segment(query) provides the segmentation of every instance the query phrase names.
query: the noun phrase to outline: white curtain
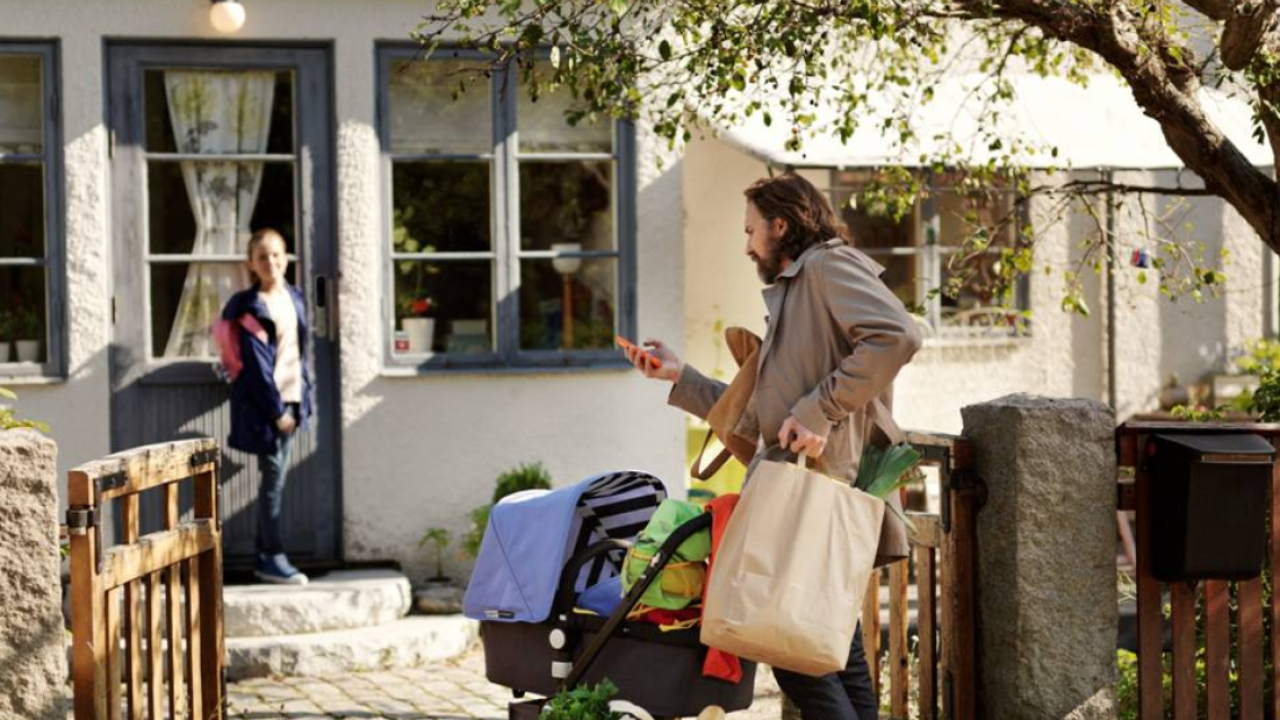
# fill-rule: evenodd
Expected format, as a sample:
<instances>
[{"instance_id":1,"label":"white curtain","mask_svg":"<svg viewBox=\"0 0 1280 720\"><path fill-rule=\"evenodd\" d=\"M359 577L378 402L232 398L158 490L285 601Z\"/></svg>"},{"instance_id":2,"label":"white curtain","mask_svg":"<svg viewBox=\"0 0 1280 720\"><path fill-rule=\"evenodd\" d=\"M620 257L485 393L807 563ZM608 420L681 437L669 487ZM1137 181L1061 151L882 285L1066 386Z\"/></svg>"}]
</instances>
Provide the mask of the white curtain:
<instances>
[{"instance_id":1,"label":"white curtain","mask_svg":"<svg viewBox=\"0 0 1280 720\"><path fill-rule=\"evenodd\" d=\"M261 153L266 151L275 79L271 72L165 71L165 82L169 111L179 153ZM203 162L185 161L180 164L196 225L192 254L216 254L244 256L251 218L261 184L263 164L259 162ZM171 331L163 355L167 358L214 356L218 352L211 332L227 299L235 292L247 286L247 274L241 263L192 263L189 267Z\"/></svg>"}]
</instances>

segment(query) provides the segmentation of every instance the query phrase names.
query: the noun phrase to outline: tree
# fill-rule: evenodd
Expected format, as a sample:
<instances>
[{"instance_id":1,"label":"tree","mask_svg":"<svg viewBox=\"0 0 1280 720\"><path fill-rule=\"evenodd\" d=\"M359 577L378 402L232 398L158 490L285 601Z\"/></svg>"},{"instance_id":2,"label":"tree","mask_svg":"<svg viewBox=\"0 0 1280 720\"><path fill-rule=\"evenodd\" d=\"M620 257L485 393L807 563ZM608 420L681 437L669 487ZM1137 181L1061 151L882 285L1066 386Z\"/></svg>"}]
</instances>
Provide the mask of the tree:
<instances>
[{"instance_id":1,"label":"tree","mask_svg":"<svg viewBox=\"0 0 1280 720\"><path fill-rule=\"evenodd\" d=\"M1036 186L1025 158L1032 153L1057 151L995 134L982 139L987 158L977 162L970 148L956 147L923 159L939 170L963 168L975 193L987 192L995 180L1015 183L1021 197L1053 192L1077 202L1086 197L1154 194L1219 196L1237 210L1270 248L1280 253L1277 183L1266 170L1254 166L1208 117L1197 94L1205 86L1247 97L1253 109L1256 141L1270 142L1274 157L1280 157L1280 31L1276 0L1187 0L1188 5L1150 0L533 0L441 0L418 29L418 38L433 52L444 37L460 46L488 50L495 65L518 61L533 92L544 91L531 72L536 50L549 47L555 84L566 86L576 100L570 123L603 115L641 117L672 143L688 140L701 122L729 123L761 112L764 123L788 122L795 147L814 129L851 138L870 101L897 97L896 107L878 123L904 146L913 138L912 109L930 101L938 80L960 67L984 72L983 108L994 116L1014 97L1011 71L1058 74L1086 84L1091 73L1110 70L1128 84L1139 106L1159 124L1170 147L1205 186L1191 189L1115 185L1104 178ZM1182 266L1182 279L1171 278L1168 294L1216 288L1224 276L1191 249L1175 246L1168 263ZM921 188L909 173L890 172L870 194L892 212ZM1029 236L1004 250L1003 281L1030 269ZM836 120L828 127L815 128L820 105L835 109ZM973 252L985 251L985 232L974 232ZM1098 222L1099 247L1111 241L1105 228Z\"/></svg>"}]
</instances>

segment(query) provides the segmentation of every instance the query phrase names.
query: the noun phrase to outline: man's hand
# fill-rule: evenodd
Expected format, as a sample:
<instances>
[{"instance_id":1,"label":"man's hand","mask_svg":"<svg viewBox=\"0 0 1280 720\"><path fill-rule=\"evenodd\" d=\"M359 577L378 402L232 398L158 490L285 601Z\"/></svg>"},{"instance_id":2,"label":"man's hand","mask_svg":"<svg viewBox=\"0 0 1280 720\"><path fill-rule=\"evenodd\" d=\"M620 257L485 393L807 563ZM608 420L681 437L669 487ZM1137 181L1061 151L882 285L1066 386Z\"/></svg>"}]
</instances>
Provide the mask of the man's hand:
<instances>
[{"instance_id":1,"label":"man's hand","mask_svg":"<svg viewBox=\"0 0 1280 720\"><path fill-rule=\"evenodd\" d=\"M297 426L297 421L291 412L287 412L275 421L276 426L279 431L285 434L289 434L293 433Z\"/></svg>"},{"instance_id":2,"label":"man's hand","mask_svg":"<svg viewBox=\"0 0 1280 720\"><path fill-rule=\"evenodd\" d=\"M648 354L656 359L661 363L660 367L654 368L643 356L643 351L639 348L631 347L624 350L627 358L633 365L647 377L675 382L679 379L683 365L677 354L657 339L650 338L645 340L644 344L648 349Z\"/></svg>"},{"instance_id":3,"label":"man's hand","mask_svg":"<svg viewBox=\"0 0 1280 720\"><path fill-rule=\"evenodd\" d=\"M812 458L817 458L823 453L827 441L825 437L817 434L805 427L793 416L788 416L780 428L778 435L779 446L798 454L802 452Z\"/></svg>"}]
</instances>

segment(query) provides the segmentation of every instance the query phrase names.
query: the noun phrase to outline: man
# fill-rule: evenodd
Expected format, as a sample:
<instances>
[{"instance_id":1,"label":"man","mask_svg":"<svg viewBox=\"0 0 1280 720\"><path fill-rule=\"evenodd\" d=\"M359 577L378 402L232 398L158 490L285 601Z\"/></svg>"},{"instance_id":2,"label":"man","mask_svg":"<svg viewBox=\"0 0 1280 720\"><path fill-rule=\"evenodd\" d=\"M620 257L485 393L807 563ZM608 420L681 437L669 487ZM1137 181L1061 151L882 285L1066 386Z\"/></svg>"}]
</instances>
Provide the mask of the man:
<instances>
[{"instance_id":1,"label":"man","mask_svg":"<svg viewBox=\"0 0 1280 720\"><path fill-rule=\"evenodd\" d=\"M759 357L759 376L747 411L760 429L759 443L747 479L760 459L792 461L800 451L815 459L828 475L854 481L865 443L875 441L891 405L892 381L921 345L921 334L917 323L879 277L885 269L851 246L827 199L806 179L791 173L758 181L746 190L746 254L755 262L770 317ZM855 631L846 670L817 678L774 669L781 689L801 710L803 720L867 720L879 717L859 629ZM704 419L727 385L705 377L659 340L645 341L662 365L655 370L635 348L627 351L628 357L644 375L673 382L669 403ZM887 513L877 553L879 564L908 555L905 529L893 513Z\"/></svg>"}]
</instances>

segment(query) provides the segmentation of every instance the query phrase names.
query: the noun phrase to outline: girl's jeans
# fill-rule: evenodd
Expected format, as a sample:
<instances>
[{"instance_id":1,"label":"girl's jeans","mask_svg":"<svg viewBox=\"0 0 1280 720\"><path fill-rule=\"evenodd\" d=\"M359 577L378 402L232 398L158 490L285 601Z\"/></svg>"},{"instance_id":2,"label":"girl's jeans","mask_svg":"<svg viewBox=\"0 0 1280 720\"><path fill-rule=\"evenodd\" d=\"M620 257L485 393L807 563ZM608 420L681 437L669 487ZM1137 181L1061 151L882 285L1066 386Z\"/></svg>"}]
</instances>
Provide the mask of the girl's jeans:
<instances>
[{"instance_id":1,"label":"girl's jeans","mask_svg":"<svg viewBox=\"0 0 1280 720\"><path fill-rule=\"evenodd\" d=\"M285 553L281 527L281 517L282 499L296 431L279 435L276 452L257 455L261 476L258 499L258 516L256 546L259 553L269 555ZM286 411L297 418L299 411L297 403L291 403L286 406Z\"/></svg>"}]
</instances>

